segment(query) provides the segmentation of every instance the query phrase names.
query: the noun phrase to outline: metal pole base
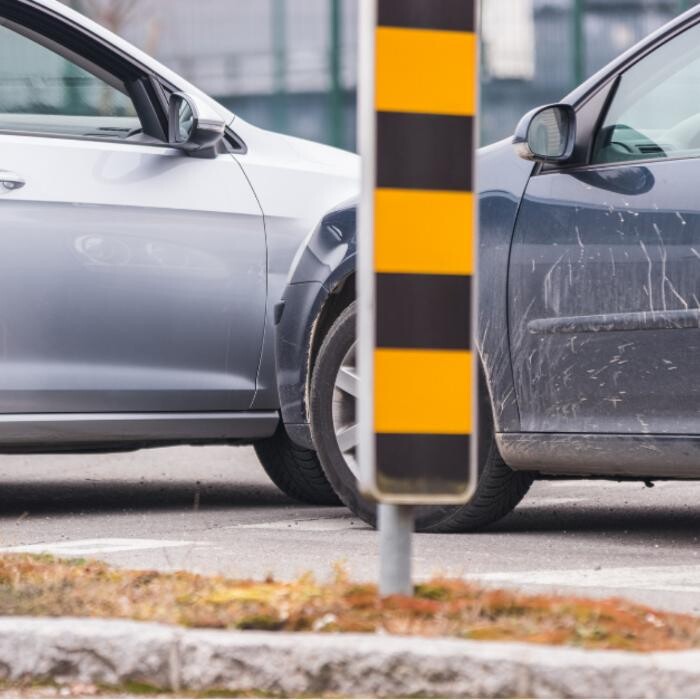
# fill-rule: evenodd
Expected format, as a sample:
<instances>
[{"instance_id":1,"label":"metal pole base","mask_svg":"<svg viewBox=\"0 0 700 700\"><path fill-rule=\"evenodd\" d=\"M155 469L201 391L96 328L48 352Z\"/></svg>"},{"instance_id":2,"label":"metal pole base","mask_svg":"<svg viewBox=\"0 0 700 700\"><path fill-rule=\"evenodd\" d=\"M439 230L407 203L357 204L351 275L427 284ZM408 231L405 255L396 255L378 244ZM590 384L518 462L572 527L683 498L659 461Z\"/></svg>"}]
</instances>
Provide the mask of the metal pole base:
<instances>
[{"instance_id":1,"label":"metal pole base","mask_svg":"<svg viewBox=\"0 0 700 700\"><path fill-rule=\"evenodd\" d=\"M412 538L414 526L414 506L379 504L378 509L378 522L380 538L380 595L384 597L392 595L413 595L412 570Z\"/></svg>"}]
</instances>

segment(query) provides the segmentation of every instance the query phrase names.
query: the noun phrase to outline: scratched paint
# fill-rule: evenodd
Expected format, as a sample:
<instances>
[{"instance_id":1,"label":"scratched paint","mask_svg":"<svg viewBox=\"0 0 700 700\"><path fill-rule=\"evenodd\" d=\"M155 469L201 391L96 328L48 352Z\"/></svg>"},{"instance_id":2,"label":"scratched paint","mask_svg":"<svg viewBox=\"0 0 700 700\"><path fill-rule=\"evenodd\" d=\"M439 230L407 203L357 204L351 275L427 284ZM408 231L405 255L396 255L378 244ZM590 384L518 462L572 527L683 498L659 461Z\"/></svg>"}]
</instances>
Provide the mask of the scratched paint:
<instances>
[{"instance_id":1,"label":"scratched paint","mask_svg":"<svg viewBox=\"0 0 700 700\"><path fill-rule=\"evenodd\" d=\"M700 310L700 208L695 185L700 165L694 160L610 167L596 171L595 177L560 173L532 177L517 220L509 270L509 326L514 383L523 431L568 433L697 434L700 423ZM624 193L619 182L626 176Z\"/></svg>"},{"instance_id":2,"label":"scratched paint","mask_svg":"<svg viewBox=\"0 0 700 700\"><path fill-rule=\"evenodd\" d=\"M480 238L479 265L484 274L479 275L479 327L478 346L493 406L495 423L497 431L517 431L521 427L514 387L509 346L508 311L508 261L518 208L534 165L520 158L509 143L502 143L481 150L478 158ZM527 333L525 325L519 332Z\"/></svg>"}]
</instances>

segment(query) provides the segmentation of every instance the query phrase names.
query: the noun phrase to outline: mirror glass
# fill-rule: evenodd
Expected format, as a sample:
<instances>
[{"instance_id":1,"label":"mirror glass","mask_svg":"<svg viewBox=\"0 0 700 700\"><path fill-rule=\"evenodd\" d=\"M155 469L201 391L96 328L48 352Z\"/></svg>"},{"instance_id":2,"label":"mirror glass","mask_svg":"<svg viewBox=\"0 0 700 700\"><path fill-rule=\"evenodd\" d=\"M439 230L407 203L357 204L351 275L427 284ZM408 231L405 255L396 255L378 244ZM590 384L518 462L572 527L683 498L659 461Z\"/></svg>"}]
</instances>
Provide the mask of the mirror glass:
<instances>
[{"instance_id":1,"label":"mirror glass","mask_svg":"<svg viewBox=\"0 0 700 700\"><path fill-rule=\"evenodd\" d=\"M193 109L187 100L182 97L177 97L177 124L175 137L176 143L187 143L191 138L194 130L195 120Z\"/></svg>"},{"instance_id":2,"label":"mirror glass","mask_svg":"<svg viewBox=\"0 0 700 700\"><path fill-rule=\"evenodd\" d=\"M550 107L540 112L532 119L528 132L528 146L536 157L546 159L560 159L566 154L570 139L571 123L570 114L565 110L559 107Z\"/></svg>"}]
</instances>

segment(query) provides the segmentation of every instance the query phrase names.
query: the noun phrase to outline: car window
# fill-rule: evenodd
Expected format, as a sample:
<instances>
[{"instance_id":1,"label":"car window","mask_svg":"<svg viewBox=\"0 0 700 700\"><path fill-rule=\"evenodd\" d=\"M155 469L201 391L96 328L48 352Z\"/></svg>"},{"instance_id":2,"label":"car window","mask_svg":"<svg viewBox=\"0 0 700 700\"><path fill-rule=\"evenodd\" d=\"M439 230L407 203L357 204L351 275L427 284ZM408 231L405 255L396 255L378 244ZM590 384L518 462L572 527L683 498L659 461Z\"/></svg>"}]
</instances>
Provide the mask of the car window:
<instances>
[{"instance_id":1,"label":"car window","mask_svg":"<svg viewBox=\"0 0 700 700\"><path fill-rule=\"evenodd\" d=\"M622 75L605 119L597 136L593 152L593 163L604 163L669 158L700 156L700 26L695 26L665 44L643 59Z\"/></svg>"},{"instance_id":2,"label":"car window","mask_svg":"<svg viewBox=\"0 0 700 700\"><path fill-rule=\"evenodd\" d=\"M0 26L0 131L60 135L71 137L125 138L140 125L134 106L125 89L118 89L56 53L4 26Z\"/></svg>"}]
</instances>

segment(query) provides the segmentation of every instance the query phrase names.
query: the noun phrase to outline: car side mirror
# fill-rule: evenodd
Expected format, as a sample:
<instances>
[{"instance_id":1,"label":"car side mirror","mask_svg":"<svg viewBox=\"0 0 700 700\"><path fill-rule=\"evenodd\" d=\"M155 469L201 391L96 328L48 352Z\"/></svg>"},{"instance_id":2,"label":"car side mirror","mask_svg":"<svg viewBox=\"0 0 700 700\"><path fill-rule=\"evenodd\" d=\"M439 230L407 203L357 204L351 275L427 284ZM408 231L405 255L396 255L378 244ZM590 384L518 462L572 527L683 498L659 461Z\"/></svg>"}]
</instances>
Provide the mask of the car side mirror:
<instances>
[{"instance_id":1,"label":"car side mirror","mask_svg":"<svg viewBox=\"0 0 700 700\"><path fill-rule=\"evenodd\" d=\"M216 112L206 104L190 95L183 93L174 93L169 97L168 120L168 141L170 146L184 151L193 157L210 158L215 158L218 152L218 147L224 136L226 124Z\"/></svg>"},{"instance_id":2,"label":"car side mirror","mask_svg":"<svg viewBox=\"0 0 700 700\"><path fill-rule=\"evenodd\" d=\"M569 105L559 104L540 107L527 114L521 121L517 127L513 142L517 152L524 159L545 163L561 163L570 159L574 150L576 138L576 111Z\"/></svg>"}]
</instances>

